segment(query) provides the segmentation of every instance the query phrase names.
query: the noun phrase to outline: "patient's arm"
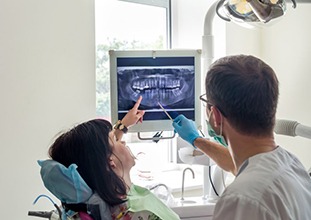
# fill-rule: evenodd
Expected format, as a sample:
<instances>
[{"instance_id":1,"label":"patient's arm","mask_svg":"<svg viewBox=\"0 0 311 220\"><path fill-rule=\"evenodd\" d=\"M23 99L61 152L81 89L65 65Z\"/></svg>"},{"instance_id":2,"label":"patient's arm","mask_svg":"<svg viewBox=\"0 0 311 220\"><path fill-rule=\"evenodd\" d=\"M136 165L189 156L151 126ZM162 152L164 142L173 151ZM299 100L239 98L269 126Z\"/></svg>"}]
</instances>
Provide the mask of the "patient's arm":
<instances>
[{"instance_id":1,"label":"patient's arm","mask_svg":"<svg viewBox=\"0 0 311 220\"><path fill-rule=\"evenodd\" d=\"M138 122L142 122L143 114L144 116L145 111L141 110L138 109L140 105L142 98L142 96L140 96L137 101L133 107L124 117L121 121L122 124L128 128L138 123ZM116 136L118 140L122 139L123 133L122 131L117 129L115 133Z\"/></svg>"}]
</instances>

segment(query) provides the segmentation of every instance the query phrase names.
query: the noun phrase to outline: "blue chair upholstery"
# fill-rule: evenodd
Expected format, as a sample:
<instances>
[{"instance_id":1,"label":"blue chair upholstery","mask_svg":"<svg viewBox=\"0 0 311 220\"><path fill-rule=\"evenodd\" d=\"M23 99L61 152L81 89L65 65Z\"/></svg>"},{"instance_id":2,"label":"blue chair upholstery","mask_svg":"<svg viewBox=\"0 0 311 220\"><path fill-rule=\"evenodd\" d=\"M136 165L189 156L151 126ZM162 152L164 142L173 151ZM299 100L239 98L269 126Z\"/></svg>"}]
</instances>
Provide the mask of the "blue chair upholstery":
<instances>
[{"instance_id":1,"label":"blue chair upholstery","mask_svg":"<svg viewBox=\"0 0 311 220\"><path fill-rule=\"evenodd\" d=\"M40 174L45 187L64 204L86 204L87 210L95 220L112 220L109 205L102 200L97 194L93 192L80 175L77 170L77 164L71 164L68 168L61 164L53 160L39 160L38 163L41 167ZM66 219L65 216L61 219Z\"/></svg>"}]
</instances>

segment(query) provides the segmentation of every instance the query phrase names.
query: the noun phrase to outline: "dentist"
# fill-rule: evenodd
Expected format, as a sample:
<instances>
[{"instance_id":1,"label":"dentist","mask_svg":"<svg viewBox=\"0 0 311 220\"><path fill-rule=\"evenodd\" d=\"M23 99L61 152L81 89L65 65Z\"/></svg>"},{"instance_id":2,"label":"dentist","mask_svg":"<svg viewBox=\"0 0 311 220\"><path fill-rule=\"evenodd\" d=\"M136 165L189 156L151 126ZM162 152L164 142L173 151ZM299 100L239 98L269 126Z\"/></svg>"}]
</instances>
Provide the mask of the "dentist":
<instances>
[{"instance_id":1,"label":"dentist","mask_svg":"<svg viewBox=\"0 0 311 220\"><path fill-rule=\"evenodd\" d=\"M223 57L212 64L206 76L205 84L206 94L200 96L200 100L206 104L206 110L209 135L215 139L219 144L210 141L200 136L193 122L181 115L174 119L173 126L179 136L209 156L222 168L236 175L235 180L227 187L217 203L214 212L214 220L235 220L250 219L254 220L295 219L311 219L311 210L309 206L311 202L311 180L306 170L297 157L284 149L275 142L273 129L275 124L275 117L279 95L278 80L273 69L261 60L252 56L239 55Z\"/></svg>"}]
</instances>

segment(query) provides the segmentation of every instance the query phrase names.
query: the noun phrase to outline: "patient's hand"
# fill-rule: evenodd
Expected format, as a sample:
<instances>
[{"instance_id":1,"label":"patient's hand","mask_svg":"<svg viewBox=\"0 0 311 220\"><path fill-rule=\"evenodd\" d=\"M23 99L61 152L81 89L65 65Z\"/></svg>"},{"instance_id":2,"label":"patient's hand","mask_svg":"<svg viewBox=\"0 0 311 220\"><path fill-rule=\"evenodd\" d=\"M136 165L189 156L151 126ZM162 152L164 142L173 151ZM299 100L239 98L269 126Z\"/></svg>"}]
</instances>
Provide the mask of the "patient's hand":
<instances>
[{"instance_id":1,"label":"patient's hand","mask_svg":"<svg viewBox=\"0 0 311 220\"><path fill-rule=\"evenodd\" d=\"M143 116L145 112L146 111L140 110L138 109L140 105L142 98L142 96L140 96L134 106L124 117L121 121L124 126L129 127L138 123L139 121L142 122Z\"/></svg>"}]
</instances>

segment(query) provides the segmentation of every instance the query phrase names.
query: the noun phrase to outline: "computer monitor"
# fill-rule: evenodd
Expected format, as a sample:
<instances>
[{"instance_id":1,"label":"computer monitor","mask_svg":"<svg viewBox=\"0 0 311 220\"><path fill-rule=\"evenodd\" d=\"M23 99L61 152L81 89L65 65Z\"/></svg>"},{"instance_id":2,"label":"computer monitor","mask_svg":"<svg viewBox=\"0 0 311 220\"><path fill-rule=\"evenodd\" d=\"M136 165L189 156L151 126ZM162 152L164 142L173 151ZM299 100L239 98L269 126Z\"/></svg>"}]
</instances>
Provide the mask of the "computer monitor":
<instances>
[{"instance_id":1,"label":"computer monitor","mask_svg":"<svg viewBox=\"0 0 311 220\"><path fill-rule=\"evenodd\" d=\"M184 115L195 122L198 127L201 125L201 107L198 98L201 92L201 50L129 50L119 51L111 50L109 53L110 60L111 116L112 123L122 119L129 110L133 107L139 96L143 97L139 109L145 110L145 114L143 118L143 122L131 127L128 132L173 131L172 122L159 105L158 102L165 108L170 116L174 119L180 114Z\"/></svg>"}]
</instances>

